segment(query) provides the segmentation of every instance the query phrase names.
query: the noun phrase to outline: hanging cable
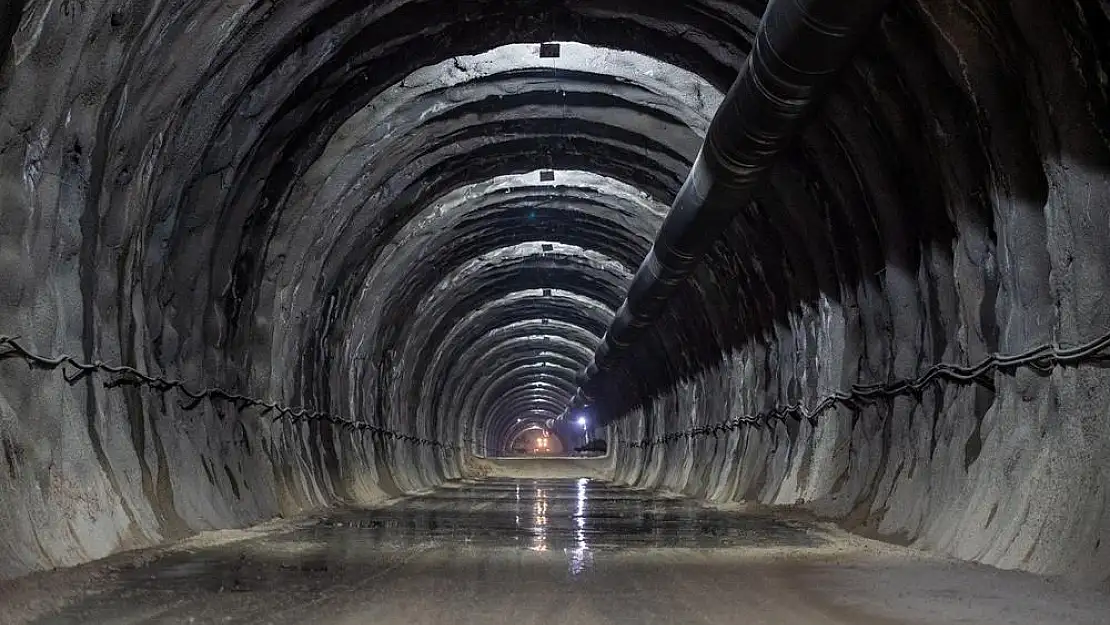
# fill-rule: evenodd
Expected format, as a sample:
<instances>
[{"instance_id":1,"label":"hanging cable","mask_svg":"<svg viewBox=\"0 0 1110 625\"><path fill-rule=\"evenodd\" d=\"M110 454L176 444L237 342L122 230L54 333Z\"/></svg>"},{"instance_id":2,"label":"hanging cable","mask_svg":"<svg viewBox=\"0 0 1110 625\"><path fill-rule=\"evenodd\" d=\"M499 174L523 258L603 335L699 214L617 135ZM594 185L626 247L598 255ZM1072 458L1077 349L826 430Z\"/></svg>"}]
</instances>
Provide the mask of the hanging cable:
<instances>
[{"instance_id":1,"label":"hanging cable","mask_svg":"<svg viewBox=\"0 0 1110 625\"><path fill-rule=\"evenodd\" d=\"M714 423L635 442L628 443L630 448L648 448L669 443L677 440L711 436L715 438L724 431L733 431L743 426L761 428L776 420L785 422L789 418L804 419L816 427L819 416L838 405L854 408L860 404L871 404L898 396L919 396L928 385L945 381L961 384L977 383L994 390L993 374L1025 367L1045 374L1057 367L1102 361L1108 357L1104 352L1110 345L1110 332L1091 341L1075 347L1065 348L1049 344L1041 345L1015 355L992 354L977 364L968 366L944 363L935 364L917 378L899 380L891 383L855 384L847 392L839 391L826 396L811 409L800 403L776 407L753 416L737 417Z\"/></svg>"},{"instance_id":2,"label":"hanging cable","mask_svg":"<svg viewBox=\"0 0 1110 625\"><path fill-rule=\"evenodd\" d=\"M215 387L194 390L181 380L146 373L129 366L108 364L101 361L83 362L69 355L46 356L32 352L19 342L19 336L0 336L0 360L21 358L33 369L62 370L64 380L71 385L90 375L109 374L116 377L103 382L104 387L109 389L125 386L140 386L164 393L175 391L184 396L177 404L185 411L196 409L202 401L221 401L233 404L241 411L253 407L262 408L260 417L274 412L273 422L283 419L293 423L304 421L321 421L330 423L345 430L365 432L378 439L402 441L417 446L427 446L449 450L459 448L441 442L401 433L376 426L367 422L344 418L322 411L315 411L302 407L290 407L277 402L252 397ZM72 367L74 372L67 371L65 367Z\"/></svg>"}]
</instances>

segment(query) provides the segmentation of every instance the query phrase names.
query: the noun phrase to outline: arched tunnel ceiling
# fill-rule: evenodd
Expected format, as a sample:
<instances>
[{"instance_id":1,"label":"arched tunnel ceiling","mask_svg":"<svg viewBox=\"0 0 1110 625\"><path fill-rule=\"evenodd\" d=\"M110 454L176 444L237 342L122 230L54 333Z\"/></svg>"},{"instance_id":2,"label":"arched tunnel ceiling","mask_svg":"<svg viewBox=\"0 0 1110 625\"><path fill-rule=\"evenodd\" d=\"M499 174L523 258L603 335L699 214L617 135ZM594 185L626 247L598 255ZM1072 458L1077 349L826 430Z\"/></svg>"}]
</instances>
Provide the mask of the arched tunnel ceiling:
<instances>
[{"instance_id":1,"label":"arched tunnel ceiling","mask_svg":"<svg viewBox=\"0 0 1110 625\"><path fill-rule=\"evenodd\" d=\"M228 261L244 278L238 305L225 311L233 327L242 307L258 292L256 311L310 308L321 300L337 305L286 338L291 349L303 344L306 331L318 348L306 366L310 380L333 379L335 367L351 369L343 378L360 381L353 389L333 389L355 398L349 403L389 427L414 427L441 437L459 437L458 418L484 425L506 418L500 414L461 414L440 408L451 399L435 395L455 373L435 366L438 351L474 341L474 335L457 330L464 315L494 300L544 319L554 337L580 334L578 323L595 333L580 341L579 360L560 371L569 386L614 310L629 277L647 250L672 195L696 153L721 93L697 75L637 53L563 42L559 60L541 59L536 44L510 44L476 56L447 59L419 70L385 90L345 121L298 181L283 210L302 217L277 221L265 249L279 263L262 264L256 251L242 247ZM552 398L531 394L523 400L550 411ZM252 266L264 266L259 291L250 289ZM296 249L319 248L328 241L320 257L296 256ZM418 424L393 423L405 414L419 413ZM555 294L565 292L587 296L575 303ZM312 392L327 399L333 390L330 383ZM505 299L530 288L538 292L525 298ZM282 297L281 284L296 284L296 289ZM516 348L535 351L536 346L517 341ZM431 365L434 375L417 377Z\"/></svg>"},{"instance_id":2,"label":"arched tunnel ceiling","mask_svg":"<svg viewBox=\"0 0 1110 625\"><path fill-rule=\"evenodd\" d=\"M391 407L415 400L431 431L442 431L440 397L427 397L427 379L416 380L411 371L425 369L437 351L473 340L472 334L456 331L461 316L495 299L503 303L502 320L524 308L553 324L550 329L574 336L580 323L594 332L579 351L594 348L634 268L646 252L671 195L683 177L722 94L696 75L636 53L564 43L557 64L538 57L536 44L510 45L470 57L455 57L418 70L382 92L343 123L288 193L264 243L246 230L260 224L243 222L241 245L224 247L217 265L235 267L235 275L224 291L223 320L232 344L253 328L238 321L249 307L257 318L279 317L280 342L292 353L308 342L316 352L302 361L312 388L301 390L326 402L333 390L355 397L348 405L386 425ZM352 370L343 379L360 381L353 390L333 388L336 368ZM320 301L329 302L323 314L302 320L289 315L290 310L312 310ZM537 293L511 300L502 296L531 288ZM234 205L252 202L241 189ZM586 300L569 300L559 293L584 294ZM319 249L320 254L296 254L303 249ZM562 371L569 385L571 367Z\"/></svg>"},{"instance_id":3,"label":"arched tunnel ceiling","mask_svg":"<svg viewBox=\"0 0 1110 625\"><path fill-rule=\"evenodd\" d=\"M341 3L296 11L281 6L252 28L251 36L285 27L277 48L251 57L264 60L247 78L225 65L208 77L214 90L240 81L222 118L204 126L212 140L180 198L165 198L180 214L164 219L173 234L161 233L166 257L150 258L148 268L166 261L177 273L174 283L211 292L219 313L201 332L180 334L217 346L250 345L250 336L273 329L279 353L302 369L295 392L311 404L340 404L385 426L447 435L457 419L501 419L501 415L468 415L439 408L454 400L450 368L438 368L438 353L475 341L475 334L455 331L463 315L509 293L541 288L540 294L518 302L553 320L586 321L566 315L561 303L546 301L547 289L583 294L602 305L586 309L595 336L615 309L629 275L646 252L667 204L677 190L758 20L761 5L684 3L665 8L631 7L624 3L543 3L502 13L486 2L467 7L483 17L480 30L466 22L431 25L424 18L436 3L402 2L374 9ZM541 59L535 42L573 37L606 49L564 42L558 59ZM190 260L196 248L213 248L209 268ZM255 46L243 30L228 43L242 52ZM218 229L182 228L183 224L208 221L201 210L215 218ZM556 170L555 181L541 178L547 169ZM251 365L267 367L262 353ZM422 39L447 45L414 45ZM406 425L413 412L425 417Z\"/></svg>"},{"instance_id":4,"label":"arched tunnel ceiling","mask_svg":"<svg viewBox=\"0 0 1110 625\"><path fill-rule=\"evenodd\" d=\"M158 146L126 129L105 128L95 177L116 176L117 185L99 183L111 206L138 201L158 208L135 224L141 231L134 256L162 308L150 319L165 359L203 353L206 369L234 377L240 367L303 405L334 408L387 428L450 439L468 430L459 420L483 426L504 414L462 414L454 403L463 370L451 362L498 324L534 319L550 324L543 334L575 340L574 361L559 364L560 385L572 385L587 351L595 347L701 144L702 137L744 52L762 7L699 2L665 7L632 7L623 2L534 3L506 8L480 1L444 13L481 15L481 20L427 21L437 2L397 2L371 6L342 2L244 8L232 18L218 10L195 14L193 27L152 36L146 55L134 57L128 82L115 86L106 108L116 112L140 100L151 119L164 119ZM471 386L509 390L515 383L473 376ZM561 41L559 58L541 58L539 42ZM541 350L531 341L516 341L489 352ZM467 364L466 374L496 368L480 356ZM166 84L190 88L187 99L173 101ZM491 403L489 410L521 410L527 406ZM221 36L197 26L222 22ZM170 66L166 42L177 46ZM183 71L188 58L199 71Z\"/></svg>"},{"instance_id":5,"label":"arched tunnel ceiling","mask_svg":"<svg viewBox=\"0 0 1110 625\"><path fill-rule=\"evenodd\" d=\"M79 289L88 302L114 297L113 286L134 279L156 305L119 312L147 326L156 362L209 374L229 386L266 388L294 403L341 412L383 426L448 440L501 421L523 405L483 402L464 407L460 392L513 385L482 376L517 349L523 356L545 350L528 340L469 351L501 324L547 319L551 327L531 334L571 338L587 350L602 333L696 155L715 109L748 51L765 3L754 0L641 3L613 0L448 3L434 0L395 0L379 4L344 1L215 6L193 1L177 7L173 27L158 32L125 11L101 16L117 36L136 42L119 58L108 36L80 54L100 54L127 69L103 85L99 108L45 111L15 104L4 111L13 128L45 116L76 138L67 147L87 169L85 243L74 255L86 267L123 267L121 276L84 275ZM618 415L786 320L789 311L842 295L841 284L865 282L891 262L912 270L921 263L917 243L951 240L957 221L990 222L988 207L956 202L958 194L989 194L982 184L959 180L959 171L983 171L997 164L993 153L1027 151L1002 141L987 155L964 128L975 109L964 99L938 100L934 83L967 93L951 76L952 52L933 41L921 6L895 6L812 125L674 301L625 369L616 373L597 401L611 416ZM39 42L33 29L15 33L10 57L19 64ZM937 163L936 127L958 151L961 162ZM906 185L910 169L939 191L928 198ZM7 91L39 92L23 73L15 73ZM1041 197L1044 188L1012 186L1014 197ZM556 59L540 55L543 42L562 42ZM117 123L138 108L147 124ZM95 154L83 161L81 142L95 144ZM42 179L31 167L25 183L33 189ZM28 4L28 25L46 8ZM914 210L883 211L884 204L905 204ZM1008 171L1037 169L1014 160Z\"/></svg>"}]
</instances>

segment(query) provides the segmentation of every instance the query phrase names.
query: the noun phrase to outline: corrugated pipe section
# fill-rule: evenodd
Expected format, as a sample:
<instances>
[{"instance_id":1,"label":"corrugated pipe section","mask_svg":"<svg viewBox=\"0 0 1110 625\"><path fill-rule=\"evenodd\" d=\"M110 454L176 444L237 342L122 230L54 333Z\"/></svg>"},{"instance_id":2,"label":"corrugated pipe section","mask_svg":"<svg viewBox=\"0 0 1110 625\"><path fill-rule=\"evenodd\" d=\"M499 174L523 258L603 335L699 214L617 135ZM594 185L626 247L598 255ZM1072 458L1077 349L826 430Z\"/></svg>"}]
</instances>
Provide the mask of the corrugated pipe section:
<instances>
[{"instance_id":1,"label":"corrugated pipe section","mask_svg":"<svg viewBox=\"0 0 1110 625\"><path fill-rule=\"evenodd\" d=\"M889 0L770 0L750 54L710 125L704 144L653 245L634 278L627 295L590 364L580 376L579 388L563 416L588 404L591 390L597 388L605 374L615 368L627 351L655 323L676 287L694 271L716 239L751 199L752 193L776 158L799 133L840 70L849 63L864 36L876 25Z\"/></svg>"}]
</instances>

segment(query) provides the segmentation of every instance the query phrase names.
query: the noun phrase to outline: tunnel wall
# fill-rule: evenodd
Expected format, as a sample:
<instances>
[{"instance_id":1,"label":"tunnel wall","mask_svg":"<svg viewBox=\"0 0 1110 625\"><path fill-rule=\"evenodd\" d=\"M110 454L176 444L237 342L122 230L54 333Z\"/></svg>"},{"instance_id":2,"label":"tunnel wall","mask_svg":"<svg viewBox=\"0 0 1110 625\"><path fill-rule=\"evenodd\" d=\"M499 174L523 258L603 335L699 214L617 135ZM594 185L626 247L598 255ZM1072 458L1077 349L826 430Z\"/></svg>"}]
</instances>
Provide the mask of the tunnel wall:
<instances>
[{"instance_id":1,"label":"tunnel wall","mask_svg":"<svg viewBox=\"0 0 1110 625\"><path fill-rule=\"evenodd\" d=\"M228 313L230 268L225 255L238 246L236 222L220 209L224 199L251 185L236 183L232 161L248 151L266 116L282 106L282 95L322 57L304 53L282 66L280 76L258 71L267 47L279 44L302 21L304 8L247 4L171 6L167 3L22 3L0 3L0 333L37 355L121 365L184 382L191 389L219 388L292 407L361 418L361 408L311 396L304 361L314 358L299 325L279 316L320 319L325 301L308 299L303 309L279 302L277 314L262 310L237 327ZM407 488L426 488L457 464L443 452L340 427L326 421L299 419L209 396L196 404L177 390L115 382L122 376L101 372L68 382L74 367L31 367L4 344L0 374L0 578L81 562L214 528L229 528L343 502L376 501ZM296 279L273 277L280 301Z\"/></svg>"},{"instance_id":2,"label":"tunnel wall","mask_svg":"<svg viewBox=\"0 0 1110 625\"><path fill-rule=\"evenodd\" d=\"M865 535L1001 567L1072 576L1091 582L1106 581L1110 557L1105 547L1110 512L1105 494L1110 484L1110 429L1105 418L1106 375L1102 370L1060 369L1048 376L1027 372L998 377L998 395L976 386L932 388L919 399L899 398L854 410L842 407L825 413L816 425L792 418L760 427L747 426L715 435L684 437L665 444L629 449L627 442L639 440L654 429L682 432L701 425L718 423L721 415L748 416L789 401L812 405L823 395L814 390L789 393L807 380L822 380L814 386L830 389L843 369L823 363L856 362L860 356L845 351L842 336L828 336L818 324L836 320L814 314L806 335L781 331L773 340L730 355L721 366L685 383L618 423L616 480L622 483L679 492L716 501L750 501L776 505L800 505ZM795 350L808 350L810 364L800 363Z\"/></svg>"},{"instance_id":3,"label":"tunnel wall","mask_svg":"<svg viewBox=\"0 0 1110 625\"><path fill-rule=\"evenodd\" d=\"M745 51L760 2L693 2L633 7L618 0L522 3L511 10L496 0L246 2L12 2L0 3L0 431L5 466L0 475L0 577L79 562L207 529L244 525L266 517L423 489L461 473L460 459L445 448L476 445L482 431L500 432L520 413L555 417L601 332L697 151L712 114ZM558 72L538 44L562 40ZM79 376L77 362L131 368ZM198 402L169 380L205 394Z\"/></svg>"},{"instance_id":4,"label":"tunnel wall","mask_svg":"<svg viewBox=\"0 0 1110 625\"><path fill-rule=\"evenodd\" d=\"M850 407L842 404L811 421L793 418L690 437L681 433L799 403L808 407L849 386L916 378L934 363L973 364L993 353L1016 354L1041 345L1077 346L1109 332L1110 151L1107 97L1106 3L928 3L886 22L884 28L901 55L867 53L864 83L882 84L884 58L899 58L900 79L882 91L891 107L853 104L840 92L828 104L828 116L842 124L836 151L821 152L828 141L812 128L801 142L815 162L854 161L837 179L859 181L865 195L825 187L825 204L753 205L732 229L741 245L713 253L697 287L705 300L729 292L735 314L716 333L740 335L716 362L693 373L617 421L617 479L623 483L677 491L714 500L803 506L861 533L996 566L1103 582L1110 577L1110 377L1098 359L1044 371L1029 366L993 372L989 383L929 385L918 397L910 393ZM789 164L778 169L770 184L778 190L790 185ZM751 309L778 307L783 311L751 324ZM681 435L664 444L638 446L637 442L673 433ZM718 266L739 266L735 288Z\"/></svg>"},{"instance_id":5,"label":"tunnel wall","mask_svg":"<svg viewBox=\"0 0 1110 625\"><path fill-rule=\"evenodd\" d=\"M398 493L395 476L417 474L415 466L399 462L379 463L409 444L375 439L365 432L348 430L326 423L272 418L256 408L240 410L232 403L205 400L190 410L180 406L178 394L131 387L105 388L113 377L97 375L71 386L60 372L28 368L21 359L0 361L0 373L6 383L0 393L0 434L4 457L0 519L0 578L40 569L80 563L122 550L146 546L203 530L243 526L278 515L291 515L339 503L370 503ZM43 352L61 354L77 352L79 338L56 333L30 342Z\"/></svg>"}]
</instances>

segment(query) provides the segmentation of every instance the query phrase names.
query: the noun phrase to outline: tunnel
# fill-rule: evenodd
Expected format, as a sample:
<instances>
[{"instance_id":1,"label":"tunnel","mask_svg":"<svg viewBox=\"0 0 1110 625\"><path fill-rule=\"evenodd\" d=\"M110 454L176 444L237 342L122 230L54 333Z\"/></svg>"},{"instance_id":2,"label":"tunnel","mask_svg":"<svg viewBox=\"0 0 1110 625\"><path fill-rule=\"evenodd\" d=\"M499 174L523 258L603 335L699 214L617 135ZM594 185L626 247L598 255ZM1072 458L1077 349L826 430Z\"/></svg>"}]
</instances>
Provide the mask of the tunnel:
<instances>
[{"instance_id":1,"label":"tunnel","mask_svg":"<svg viewBox=\"0 0 1110 625\"><path fill-rule=\"evenodd\" d=\"M1110 623L1110 236L1110 0L671 0L308 0L164 1L0 0L0 602L29 622L128 622L90 608L83 618L22 599L100 564L292 519L315 519L312 543L327 531L399 532L406 523L447 527L499 528L484 506L518 506L534 524L566 516L565 548L550 534L513 535L523 553L568 559L575 581L600 560L612 519L672 519L636 536L715 555L670 567L677 579L779 580L771 574L737 574L720 548L759 520L794 550L809 548L809 522L872 554L898 549L968 569L906 578L909 586L950 583L979 571L1017 598L1047 582L1079 614L1027 612L1030 622ZM876 621L829 609L761 622L1003 622L988 600L973 613L924 613L908 605ZM718 604L707 613L666 622L725 622ZM411 606L366 622L412 622ZM627 614L600 612L572 622L620 622ZM387 557L370 577L401 578ZM808 593L800 578L770 592ZM506 579L548 583L529 568ZM460 488L486 502L468 513ZM388 511L419 507L395 527Z\"/></svg>"}]
</instances>

